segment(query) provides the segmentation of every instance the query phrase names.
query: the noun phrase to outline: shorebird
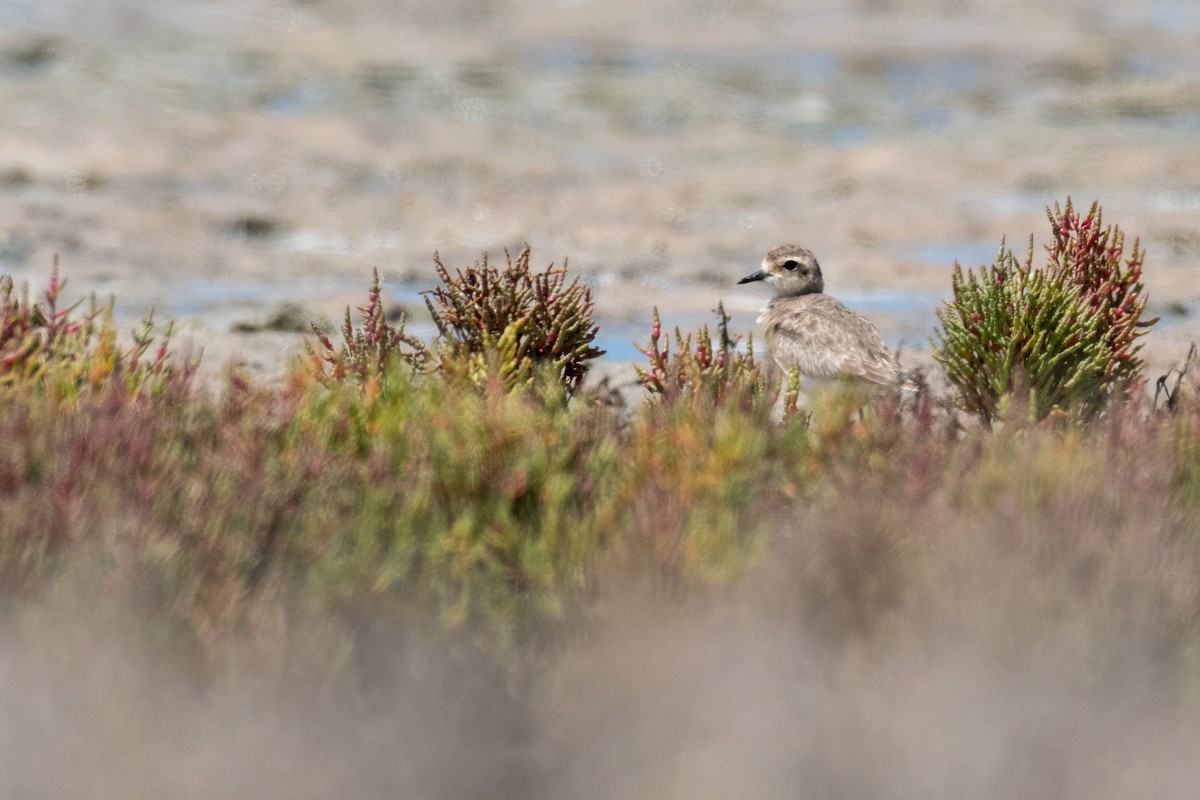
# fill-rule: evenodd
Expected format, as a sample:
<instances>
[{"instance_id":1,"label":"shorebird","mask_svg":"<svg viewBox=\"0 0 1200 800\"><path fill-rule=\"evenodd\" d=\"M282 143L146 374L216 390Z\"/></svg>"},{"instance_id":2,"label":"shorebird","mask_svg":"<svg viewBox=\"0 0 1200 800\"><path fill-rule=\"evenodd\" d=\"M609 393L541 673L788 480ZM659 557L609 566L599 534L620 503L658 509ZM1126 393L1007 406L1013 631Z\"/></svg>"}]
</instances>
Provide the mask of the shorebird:
<instances>
[{"instance_id":1,"label":"shorebird","mask_svg":"<svg viewBox=\"0 0 1200 800\"><path fill-rule=\"evenodd\" d=\"M829 380L844 376L875 384L886 385L899 384L903 377L901 365L883 340L874 324L824 292L824 284L820 266L811 251L795 245L783 245L768 252L759 270L741 279L739 285L764 280L773 284L777 294L762 310L757 322L764 325L768 348L778 364L786 371L794 367L803 375L823 380Z\"/></svg>"}]
</instances>

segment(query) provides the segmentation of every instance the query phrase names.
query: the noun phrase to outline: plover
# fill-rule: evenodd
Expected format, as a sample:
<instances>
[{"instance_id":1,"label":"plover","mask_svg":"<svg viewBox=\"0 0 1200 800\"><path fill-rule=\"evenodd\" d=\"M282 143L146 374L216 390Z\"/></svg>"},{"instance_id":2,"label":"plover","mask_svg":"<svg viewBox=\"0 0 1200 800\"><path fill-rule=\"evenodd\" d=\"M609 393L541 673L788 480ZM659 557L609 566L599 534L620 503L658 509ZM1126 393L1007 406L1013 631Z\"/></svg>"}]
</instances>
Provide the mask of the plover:
<instances>
[{"instance_id":1,"label":"plover","mask_svg":"<svg viewBox=\"0 0 1200 800\"><path fill-rule=\"evenodd\" d=\"M765 280L773 284L777 294L762 310L757 322L764 325L768 348L778 364L785 370L796 367L802 375L824 380L845 376L880 385L898 384L904 376L901 365L883 340L874 324L864 317L848 309L834 298L823 293L824 285L820 266L811 251L795 245L783 245L768 252L760 270L741 279L739 284Z\"/></svg>"}]
</instances>

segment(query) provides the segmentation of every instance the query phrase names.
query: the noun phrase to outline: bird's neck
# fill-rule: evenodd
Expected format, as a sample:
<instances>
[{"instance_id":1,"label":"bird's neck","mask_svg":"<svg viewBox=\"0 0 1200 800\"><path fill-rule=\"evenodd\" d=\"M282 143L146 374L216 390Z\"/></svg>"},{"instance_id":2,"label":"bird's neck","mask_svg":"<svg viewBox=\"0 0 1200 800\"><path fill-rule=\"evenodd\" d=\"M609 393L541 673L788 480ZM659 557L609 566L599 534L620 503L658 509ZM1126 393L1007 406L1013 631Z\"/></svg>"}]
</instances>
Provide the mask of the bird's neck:
<instances>
[{"instance_id":1,"label":"bird's neck","mask_svg":"<svg viewBox=\"0 0 1200 800\"><path fill-rule=\"evenodd\" d=\"M809 288L791 292L778 294L774 299L777 300L783 300L817 294L823 293L821 289L813 288Z\"/></svg>"}]
</instances>

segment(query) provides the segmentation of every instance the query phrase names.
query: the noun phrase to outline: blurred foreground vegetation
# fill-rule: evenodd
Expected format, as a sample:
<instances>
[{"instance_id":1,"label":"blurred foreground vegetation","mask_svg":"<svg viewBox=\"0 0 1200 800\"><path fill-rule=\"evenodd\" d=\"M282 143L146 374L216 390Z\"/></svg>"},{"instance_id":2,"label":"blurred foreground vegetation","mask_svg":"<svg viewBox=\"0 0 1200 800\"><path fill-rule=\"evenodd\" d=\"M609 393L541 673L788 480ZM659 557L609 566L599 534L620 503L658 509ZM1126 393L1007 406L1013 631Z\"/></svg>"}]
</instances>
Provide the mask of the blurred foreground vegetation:
<instances>
[{"instance_id":1,"label":"blurred foreground vegetation","mask_svg":"<svg viewBox=\"0 0 1200 800\"><path fill-rule=\"evenodd\" d=\"M1173 414L1151 410L1138 390L1086 425L1062 415L1039 422L1018 413L986 432L940 406L926 389L869 396L850 384L829 393L805 414L730 336L722 314L716 338L706 329L661 347L657 315L642 379L649 399L629 409L603 388L577 391L580 371L525 362L517 385L481 344L469 350L470 370L447 365L463 349L458 339L436 356L382 318L377 277L360 328L347 316L341 350L322 332L283 386L266 386L232 371L220 387L195 385L193 364L175 364L164 340L150 359L154 328L150 320L123 351L103 308L79 317L57 308L57 275L43 304L8 298L7 328L42 329L9 338L0 420L0 580L10 614L18 614L61 581L89 580L96 611L132 603L154 630L215 669L228 642L266 624L286 644L295 613L342 620L375 615L463 635L504 669L542 662L559 634L587 622L590 604L614 581L647 580L667 597L731 590L782 570L787 608L840 638L875 635L955 591L966 571L989 577L1025 569L1032 612L1083 615L1094 625L1153 625L1178 652L1181 680L1200 693L1200 407L1182 400ZM441 371L419 369L431 358Z\"/></svg>"},{"instance_id":2,"label":"blurred foreground vegetation","mask_svg":"<svg viewBox=\"0 0 1200 800\"><path fill-rule=\"evenodd\" d=\"M543 339L544 364L504 319L494 320L487 341L461 337L428 349L382 319L377 282L358 328L347 315L342 345L323 334L280 387L231 372L220 386L200 386L146 325L131 348L122 350L102 309L80 319L56 307L57 278L45 303L5 297L8 340L0 343L0 576L4 631L20 640L62 613L104 626L118 619L128 635L207 686L245 662L263 679L362 697L400 677L379 665L380 640L421 638L488 665L510 698L560 668L559 656L604 626L633 586L646 615L699 602L747 604L776 627L814 641L834 673L893 648L934 648L965 637L997 663L1018 660L1044 637L1070 640L1081 691L1106 683L1134 651L1151 664L1155 697L1190 714L1200 713L1200 405L1179 395L1172 412L1154 410L1137 386L1081 420L1063 415L1003 415L989 405L991 429L968 423L925 390L870 395L844 385L799 414L792 389L766 376L724 326L663 345L657 316L642 380L649 399L626 408L611 392L579 385L581 359L594 357L585 325L574 325L569 349L552 354L554 338ZM489 348L522 349L516 373ZM456 294L452 307L465 314L471 299ZM572 314L591 305L577 290Z\"/></svg>"}]
</instances>

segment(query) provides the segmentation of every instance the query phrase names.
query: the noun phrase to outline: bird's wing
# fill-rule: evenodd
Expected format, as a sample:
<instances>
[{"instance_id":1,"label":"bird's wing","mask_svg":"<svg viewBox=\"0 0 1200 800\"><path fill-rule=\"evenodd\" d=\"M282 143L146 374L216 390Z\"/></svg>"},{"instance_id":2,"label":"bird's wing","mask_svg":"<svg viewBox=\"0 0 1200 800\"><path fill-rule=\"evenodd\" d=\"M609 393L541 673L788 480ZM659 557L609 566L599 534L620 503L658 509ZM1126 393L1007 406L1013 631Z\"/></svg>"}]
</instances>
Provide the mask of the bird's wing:
<instances>
[{"instance_id":1,"label":"bird's wing","mask_svg":"<svg viewBox=\"0 0 1200 800\"><path fill-rule=\"evenodd\" d=\"M769 345L774 356L785 367L796 366L803 374L822 379L832 379L842 374L881 384L891 383L900 379L901 373L900 365L874 325L867 319L847 309L829 295L813 295L803 304L780 304L768 310L765 320Z\"/></svg>"}]
</instances>

